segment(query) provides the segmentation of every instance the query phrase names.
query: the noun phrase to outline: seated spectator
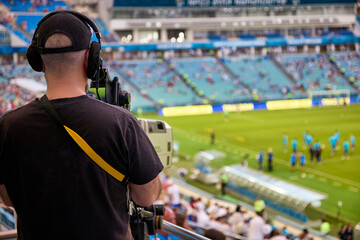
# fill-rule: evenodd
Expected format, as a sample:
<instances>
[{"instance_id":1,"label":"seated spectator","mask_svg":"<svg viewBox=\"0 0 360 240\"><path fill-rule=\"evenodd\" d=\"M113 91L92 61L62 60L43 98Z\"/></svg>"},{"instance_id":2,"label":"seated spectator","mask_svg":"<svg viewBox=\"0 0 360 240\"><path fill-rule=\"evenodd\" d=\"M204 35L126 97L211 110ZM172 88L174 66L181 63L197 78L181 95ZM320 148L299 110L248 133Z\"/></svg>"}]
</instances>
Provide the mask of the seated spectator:
<instances>
[{"instance_id":1,"label":"seated spectator","mask_svg":"<svg viewBox=\"0 0 360 240\"><path fill-rule=\"evenodd\" d=\"M299 235L298 236L296 239L297 240L312 240L312 239L309 235L308 231L305 227L305 229L303 229L302 233Z\"/></svg>"},{"instance_id":2,"label":"seated spectator","mask_svg":"<svg viewBox=\"0 0 360 240\"><path fill-rule=\"evenodd\" d=\"M225 240L226 238L226 237L222 232L212 228L207 230L204 233L204 237L206 237L213 240Z\"/></svg>"},{"instance_id":3,"label":"seated spectator","mask_svg":"<svg viewBox=\"0 0 360 240\"><path fill-rule=\"evenodd\" d=\"M184 214L179 213L175 210L176 214L175 212L175 224L190 231L195 232L195 230L189 226L187 218L188 217Z\"/></svg>"}]
</instances>

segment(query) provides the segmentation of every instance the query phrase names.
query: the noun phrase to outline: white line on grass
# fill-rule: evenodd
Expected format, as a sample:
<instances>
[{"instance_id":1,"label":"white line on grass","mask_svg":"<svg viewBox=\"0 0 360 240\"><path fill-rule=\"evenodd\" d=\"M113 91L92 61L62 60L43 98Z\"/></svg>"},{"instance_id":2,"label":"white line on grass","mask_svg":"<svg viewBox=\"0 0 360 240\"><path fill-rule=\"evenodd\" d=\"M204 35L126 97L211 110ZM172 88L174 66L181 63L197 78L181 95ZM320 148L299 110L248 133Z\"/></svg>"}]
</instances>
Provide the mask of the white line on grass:
<instances>
[{"instance_id":1,"label":"white line on grass","mask_svg":"<svg viewBox=\"0 0 360 240\"><path fill-rule=\"evenodd\" d=\"M333 185L338 187L342 186L342 184L338 182L333 182Z\"/></svg>"},{"instance_id":2,"label":"white line on grass","mask_svg":"<svg viewBox=\"0 0 360 240\"><path fill-rule=\"evenodd\" d=\"M289 179L292 180L298 180L300 178L297 176L290 176Z\"/></svg>"},{"instance_id":3,"label":"white line on grass","mask_svg":"<svg viewBox=\"0 0 360 240\"><path fill-rule=\"evenodd\" d=\"M266 121L260 118L257 118L243 115L239 114L235 115L232 115L231 118L240 119L251 121L256 122L263 122Z\"/></svg>"},{"instance_id":4,"label":"white line on grass","mask_svg":"<svg viewBox=\"0 0 360 240\"><path fill-rule=\"evenodd\" d=\"M360 184L356 182L340 177L327 173L308 167L306 171L329 179L353 186L360 188ZM217 142L218 147L220 145L218 144L225 146L231 146L234 148L232 149L236 149L249 153L257 153L256 151L228 143L221 142L221 140ZM181 132L186 135L196 135L202 138L204 138L208 139L207 137L179 128L177 128L173 127L174 130ZM286 166L289 166L289 162L283 159L281 159L276 157L273 159L277 162Z\"/></svg>"},{"instance_id":5,"label":"white line on grass","mask_svg":"<svg viewBox=\"0 0 360 240\"><path fill-rule=\"evenodd\" d=\"M327 179L322 177L321 178L320 176L319 181L323 182L327 182Z\"/></svg>"},{"instance_id":6,"label":"white line on grass","mask_svg":"<svg viewBox=\"0 0 360 240\"><path fill-rule=\"evenodd\" d=\"M358 188L350 187L348 187L349 190L357 193L359 190Z\"/></svg>"}]
</instances>

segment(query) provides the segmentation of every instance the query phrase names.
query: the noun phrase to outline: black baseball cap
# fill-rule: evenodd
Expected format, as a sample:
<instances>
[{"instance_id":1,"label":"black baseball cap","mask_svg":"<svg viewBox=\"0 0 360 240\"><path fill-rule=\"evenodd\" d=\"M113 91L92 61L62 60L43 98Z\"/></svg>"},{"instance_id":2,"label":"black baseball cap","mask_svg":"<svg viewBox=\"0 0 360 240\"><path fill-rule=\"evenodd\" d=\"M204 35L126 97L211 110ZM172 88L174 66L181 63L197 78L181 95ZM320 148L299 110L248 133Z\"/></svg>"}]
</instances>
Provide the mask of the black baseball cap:
<instances>
[{"instance_id":1,"label":"black baseball cap","mask_svg":"<svg viewBox=\"0 0 360 240\"><path fill-rule=\"evenodd\" d=\"M36 30L37 43L37 47L40 54L56 53L60 53L78 51L90 48L91 44L92 34L91 30L87 23L83 21L78 17L70 12L64 11L60 11L52 14L48 17L46 16L39 22L37 32ZM60 33L66 35L71 40L72 44L71 46L59 48L45 48L45 42L51 35L56 33Z\"/></svg>"}]
</instances>

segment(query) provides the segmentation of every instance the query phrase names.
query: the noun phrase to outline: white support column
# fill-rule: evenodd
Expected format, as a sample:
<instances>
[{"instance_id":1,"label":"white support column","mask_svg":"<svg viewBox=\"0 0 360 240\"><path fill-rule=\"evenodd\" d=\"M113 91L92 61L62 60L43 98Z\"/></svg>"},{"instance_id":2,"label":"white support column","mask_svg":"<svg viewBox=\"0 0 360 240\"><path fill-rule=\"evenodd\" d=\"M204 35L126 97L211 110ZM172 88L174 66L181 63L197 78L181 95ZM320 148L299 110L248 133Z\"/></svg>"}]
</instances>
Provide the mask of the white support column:
<instances>
[{"instance_id":1,"label":"white support column","mask_svg":"<svg viewBox=\"0 0 360 240\"><path fill-rule=\"evenodd\" d=\"M335 45L333 44L331 44L330 47L331 52L335 52Z\"/></svg>"},{"instance_id":2,"label":"white support column","mask_svg":"<svg viewBox=\"0 0 360 240\"><path fill-rule=\"evenodd\" d=\"M308 49L308 45L304 45L303 48L303 52L306 53L307 53L309 48Z\"/></svg>"},{"instance_id":3,"label":"white support column","mask_svg":"<svg viewBox=\"0 0 360 240\"><path fill-rule=\"evenodd\" d=\"M185 40L189 42L195 41L194 40L194 33L193 29L186 29L185 36Z\"/></svg>"},{"instance_id":4,"label":"white support column","mask_svg":"<svg viewBox=\"0 0 360 240\"><path fill-rule=\"evenodd\" d=\"M162 28L161 31L160 35L161 34L160 38L161 42L167 42L168 41L167 30L166 28Z\"/></svg>"},{"instance_id":5,"label":"white support column","mask_svg":"<svg viewBox=\"0 0 360 240\"><path fill-rule=\"evenodd\" d=\"M253 56L255 55L255 48L254 47L250 47L250 55Z\"/></svg>"},{"instance_id":6,"label":"white support column","mask_svg":"<svg viewBox=\"0 0 360 240\"><path fill-rule=\"evenodd\" d=\"M139 30L137 29L133 29L133 42L138 43L139 41Z\"/></svg>"},{"instance_id":7,"label":"white support column","mask_svg":"<svg viewBox=\"0 0 360 240\"><path fill-rule=\"evenodd\" d=\"M18 64L19 58L19 57L18 53L13 53L13 64Z\"/></svg>"}]
</instances>

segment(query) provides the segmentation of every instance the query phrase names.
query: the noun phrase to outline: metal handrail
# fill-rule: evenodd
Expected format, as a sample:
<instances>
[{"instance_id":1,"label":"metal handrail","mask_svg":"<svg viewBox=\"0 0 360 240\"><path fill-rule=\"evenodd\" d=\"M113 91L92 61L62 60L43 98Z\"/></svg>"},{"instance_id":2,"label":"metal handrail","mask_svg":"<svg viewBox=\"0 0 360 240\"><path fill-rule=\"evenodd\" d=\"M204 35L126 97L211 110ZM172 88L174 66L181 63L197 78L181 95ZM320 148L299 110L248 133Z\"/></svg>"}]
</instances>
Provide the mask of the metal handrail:
<instances>
[{"instance_id":1,"label":"metal handrail","mask_svg":"<svg viewBox=\"0 0 360 240\"><path fill-rule=\"evenodd\" d=\"M226 231L222 233L225 235L225 236L235 240L247 240L247 238L238 234L237 234L230 232L229 232ZM209 230L210 228L210 227L203 225L200 224L196 222L192 221L188 221L189 226L193 227L194 228L199 228L203 230Z\"/></svg>"},{"instance_id":2,"label":"metal handrail","mask_svg":"<svg viewBox=\"0 0 360 240\"><path fill-rule=\"evenodd\" d=\"M194 232L192 232L188 230L166 221L163 221L162 226L162 230L180 238L184 240L211 240ZM1 240L12 239L16 239L17 235L17 230L12 230L8 231L0 232L0 238Z\"/></svg>"}]
</instances>

